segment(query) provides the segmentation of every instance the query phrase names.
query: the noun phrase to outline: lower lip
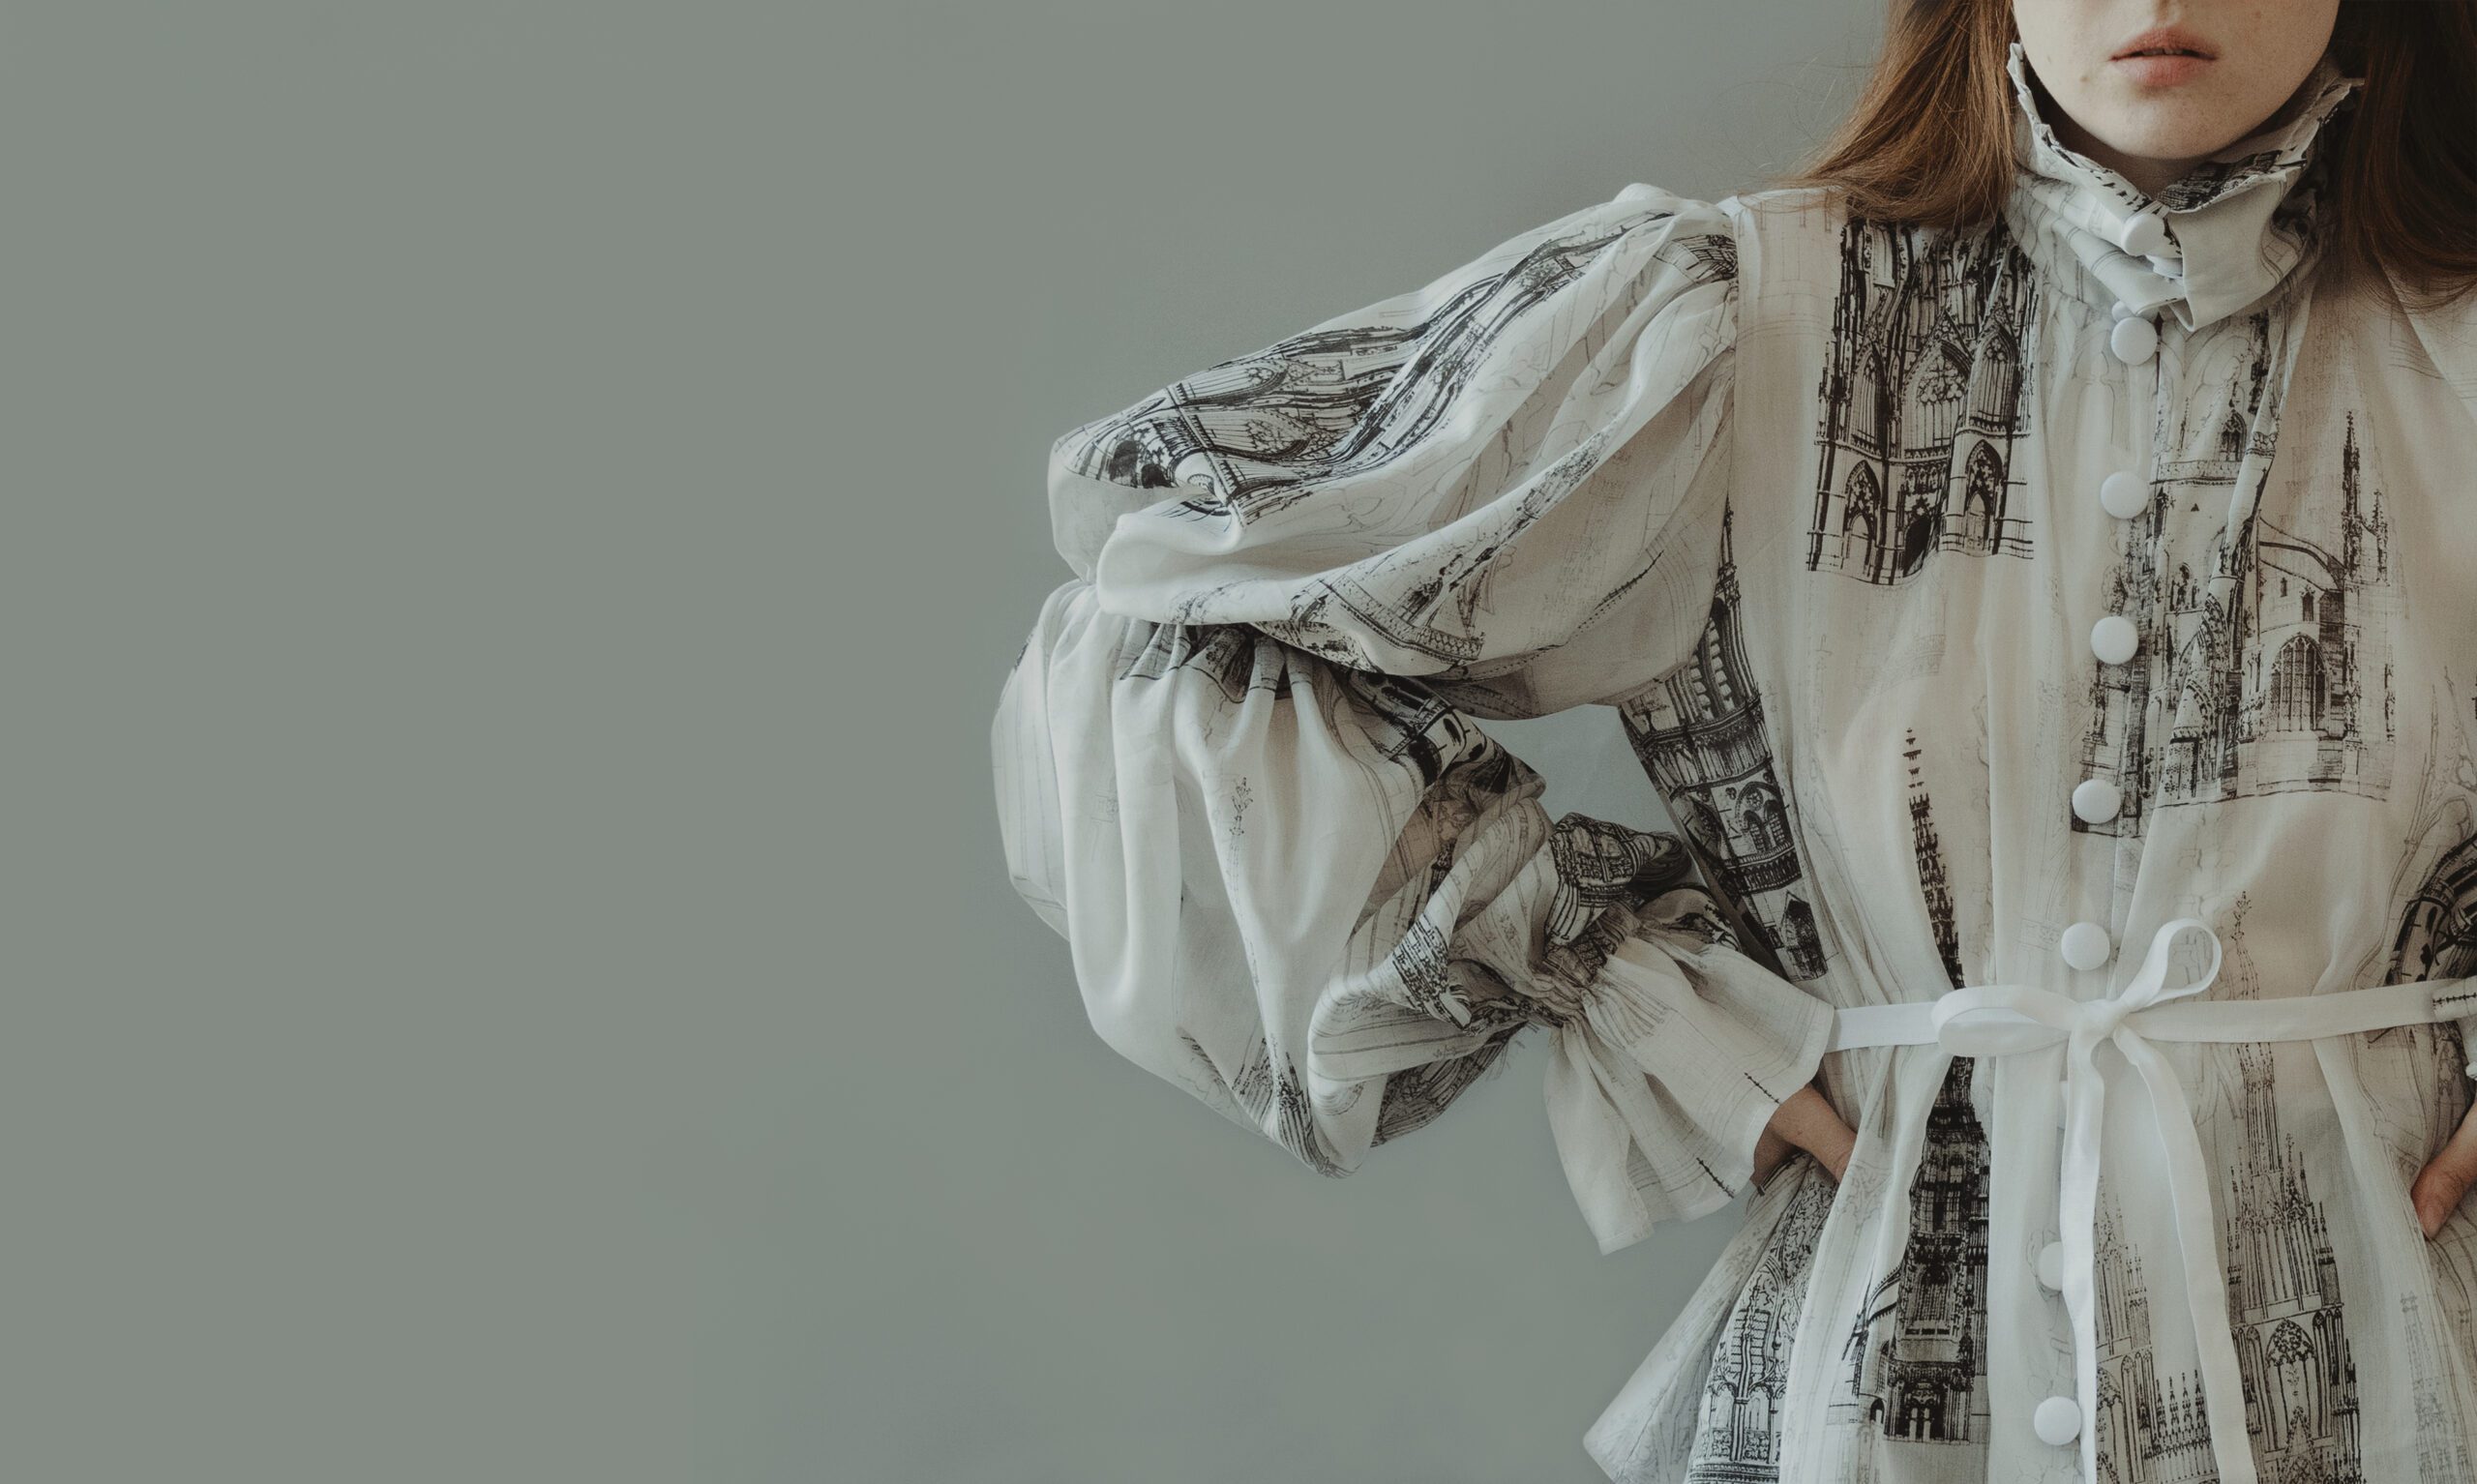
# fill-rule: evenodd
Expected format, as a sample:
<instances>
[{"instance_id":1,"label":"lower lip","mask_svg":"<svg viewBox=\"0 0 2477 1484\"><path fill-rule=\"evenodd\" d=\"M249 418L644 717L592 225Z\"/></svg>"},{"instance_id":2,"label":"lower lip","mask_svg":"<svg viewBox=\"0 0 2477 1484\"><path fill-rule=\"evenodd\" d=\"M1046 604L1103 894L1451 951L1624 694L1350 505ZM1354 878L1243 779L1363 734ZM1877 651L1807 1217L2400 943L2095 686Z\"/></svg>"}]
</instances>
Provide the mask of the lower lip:
<instances>
[{"instance_id":1,"label":"lower lip","mask_svg":"<svg viewBox=\"0 0 2477 1484\"><path fill-rule=\"evenodd\" d=\"M2160 86L2173 85L2192 79L2210 64L2211 59L2186 54L2131 56L2114 59L2114 65L2126 69L2132 79L2143 85Z\"/></svg>"}]
</instances>

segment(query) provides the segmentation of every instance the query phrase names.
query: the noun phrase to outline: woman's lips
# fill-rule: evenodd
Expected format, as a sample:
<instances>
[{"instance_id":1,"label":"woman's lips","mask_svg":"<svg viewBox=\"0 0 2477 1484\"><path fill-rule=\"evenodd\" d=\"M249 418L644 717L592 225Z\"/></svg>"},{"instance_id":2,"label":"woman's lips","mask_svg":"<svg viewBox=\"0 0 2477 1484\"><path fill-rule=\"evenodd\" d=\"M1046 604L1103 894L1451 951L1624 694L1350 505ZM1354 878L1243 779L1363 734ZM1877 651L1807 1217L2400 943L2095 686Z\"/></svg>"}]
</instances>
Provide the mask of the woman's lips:
<instances>
[{"instance_id":1,"label":"woman's lips","mask_svg":"<svg viewBox=\"0 0 2477 1484\"><path fill-rule=\"evenodd\" d=\"M2143 86L2169 86L2190 80L2210 65L2213 59L2187 53L2170 54L2127 55L2113 59L2112 65L2124 70L2133 81Z\"/></svg>"}]
</instances>

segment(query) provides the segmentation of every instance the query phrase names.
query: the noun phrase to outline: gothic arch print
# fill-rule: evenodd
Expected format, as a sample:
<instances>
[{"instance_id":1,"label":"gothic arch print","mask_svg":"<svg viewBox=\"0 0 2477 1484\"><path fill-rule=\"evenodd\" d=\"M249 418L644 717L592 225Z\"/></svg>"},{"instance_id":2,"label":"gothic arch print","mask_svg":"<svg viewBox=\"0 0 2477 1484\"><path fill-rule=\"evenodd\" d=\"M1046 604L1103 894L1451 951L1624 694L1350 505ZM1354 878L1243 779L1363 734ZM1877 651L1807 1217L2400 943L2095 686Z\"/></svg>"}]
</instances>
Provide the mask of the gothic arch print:
<instances>
[{"instance_id":1,"label":"gothic arch print","mask_svg":"<svg viewBox=\"0 0 2477 1484\"><path fill-rule=\"evenodd\" d=\"M1902 584L1938 557L2031 556L2029 503L2007 497L2014 453L2031 431L2031 378L2018 335L2036 320L2037 275L2003 228L1923 239L1854 218L1842 233L1839 280L1822 379L1815 502L1806 565L1877 585Z\"/></svg>"},{"instance_id":2,"label":"gothic arch print","mask_svg":"<svg viewBox=\"0 0 2477 1484\"><path fill-rule=\"evenodd\" d=\"M2001 537L2005 505L2005 472L2001 461L1989 444L1980 442L1971 450L1965 470L1961 533L1970 549L1982 552L1990 551Z\"/></svg>"},{"instance_id":3,"label":"gothic arch print","mask_svg":"<svg viewBox=\"0 0 2477 1484\"><path fill-rule=\"evenodd\" d=\"M2326 695L2326 679L2320 645L2311 636L2297 635L2283 645L2276 658L2264 711L2264 727L2271 730L2318 730L2323 717Z\"/></svg>"}]
</instances>

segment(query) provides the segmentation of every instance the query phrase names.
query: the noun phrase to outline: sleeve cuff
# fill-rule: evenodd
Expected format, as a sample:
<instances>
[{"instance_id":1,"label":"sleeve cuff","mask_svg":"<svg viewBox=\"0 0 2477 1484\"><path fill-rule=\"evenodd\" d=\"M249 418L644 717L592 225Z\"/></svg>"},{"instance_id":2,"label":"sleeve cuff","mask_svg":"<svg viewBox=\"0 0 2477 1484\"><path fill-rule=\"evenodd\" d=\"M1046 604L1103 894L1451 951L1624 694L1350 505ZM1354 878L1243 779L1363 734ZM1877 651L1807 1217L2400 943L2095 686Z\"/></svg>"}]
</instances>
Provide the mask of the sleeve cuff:
<instances>
[{"instance_id":1,"label":"sleeve cuff","mask_svg":"<svg viewBox=\"0 0 2477 1484\"><path fill-rule=\"evenodd\" d=\"M1755 1146L1779 1103L1812 1079L1830 1040L1834 1006L1770 971L1725 941L1707 940L1691 930L1645 924L1618 943L1579 998L1578 1011L1558 1021L1545 1085L1551 1127L1569 1183L1603 1255L1632 1244L1665 1222L1692 1219L1727 1203L1750 1184Z\"/></svg>"}]
</instances>

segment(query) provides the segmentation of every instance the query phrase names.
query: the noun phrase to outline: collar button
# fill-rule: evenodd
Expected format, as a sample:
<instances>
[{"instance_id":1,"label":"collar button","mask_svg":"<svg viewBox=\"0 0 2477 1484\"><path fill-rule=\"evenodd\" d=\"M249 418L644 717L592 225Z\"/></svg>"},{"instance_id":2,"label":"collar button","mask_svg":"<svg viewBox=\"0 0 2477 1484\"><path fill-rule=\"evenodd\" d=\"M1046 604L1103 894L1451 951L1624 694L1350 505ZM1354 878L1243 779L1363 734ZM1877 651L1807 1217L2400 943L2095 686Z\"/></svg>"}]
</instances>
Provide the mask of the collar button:
<instances>
[{"instance_id":1,"label":"collar button","mask_svg":"<svg viewBox=\"0 0 2477 1484\"><path fill-rule=\"evenodd\" d=\"M2162 253L2169 245L2169 237L2163 219L2155 213L2145 210L2127 217L2118 225L2116 237L2117 245L2129 253L2145 256Z\"/></svg>"},{"instance_id":2,"label":"collar button","mask_svg":"<svg viewBox=\"0 0 2477 1484\"><path fill-rule=\"evenodd\" d=\"M2119 361L2129 364L2137 364L2147 361L2156 351L2159 339L2157 328L2147 317L2133 315L2116 321L2109 335L2109 350Z\"/></svg>"}]
</instances>

